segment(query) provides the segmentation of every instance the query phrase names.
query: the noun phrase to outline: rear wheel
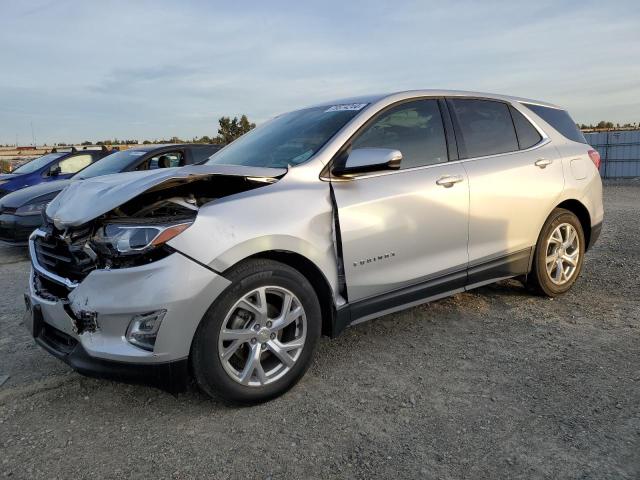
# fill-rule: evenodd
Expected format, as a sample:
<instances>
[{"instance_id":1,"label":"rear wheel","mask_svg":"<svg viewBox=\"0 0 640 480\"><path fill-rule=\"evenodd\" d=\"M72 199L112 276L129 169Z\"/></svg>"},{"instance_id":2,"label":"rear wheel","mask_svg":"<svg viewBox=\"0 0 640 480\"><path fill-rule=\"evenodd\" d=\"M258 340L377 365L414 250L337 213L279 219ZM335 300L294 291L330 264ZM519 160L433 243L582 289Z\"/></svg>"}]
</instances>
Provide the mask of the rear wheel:
<instances>
[{"instance_id":1,"label":"rear wheel","mask_svg":"<svg viewBox=\"0 0 640 480\"><path fill-rule=\"evenodd\" d=\"M208 394L239 403L255 403L268 400L285 392L299 380L309 367L321 330L321 317L318 299L309 281L298 271L284 264L275 261L258 259L245 262L226 276L233 282L210 308L204 317L194 339L192 350L192 362L194 375L200 387Z\"/></svg>"},{"instance_id":2,"label":"rear wheel","mask_svg":"<svg viewBox=\"0 0 640 480\"><path fill-rule=\"evenodd\" d=\"M555 209L551 214L543 226L536 248L532 271L528 278L528 286L536 292L550 297L554 297L564 293L571 288L579 276L582 266L585 249L584 233L579 219L570 211L563 209Z\"/></svg>"}]
</instances>

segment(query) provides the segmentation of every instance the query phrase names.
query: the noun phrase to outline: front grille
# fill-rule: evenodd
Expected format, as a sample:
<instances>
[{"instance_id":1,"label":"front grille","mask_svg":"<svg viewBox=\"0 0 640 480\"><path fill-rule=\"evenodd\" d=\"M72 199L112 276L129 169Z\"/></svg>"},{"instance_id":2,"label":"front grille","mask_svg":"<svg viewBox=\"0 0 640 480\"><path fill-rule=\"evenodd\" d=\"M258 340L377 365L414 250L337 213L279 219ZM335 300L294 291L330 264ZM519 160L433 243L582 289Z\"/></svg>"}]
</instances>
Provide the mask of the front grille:
<instances>
[{"instance_id":1,"label":"front grille","mask_svg":"<svg viewBox=\"0 0 640 480\"><path fill-rule=\"evenodd\" d=\"M34 239L34 247L38 262L44 269L61 277L76 281L81 281L92 271L97 268L95 260L85 248L86 244L92 233L92 227L88 226L63 232L49 226L44 230L48 233L44 237L38 236Z\"/></svg>"}]
</instances>

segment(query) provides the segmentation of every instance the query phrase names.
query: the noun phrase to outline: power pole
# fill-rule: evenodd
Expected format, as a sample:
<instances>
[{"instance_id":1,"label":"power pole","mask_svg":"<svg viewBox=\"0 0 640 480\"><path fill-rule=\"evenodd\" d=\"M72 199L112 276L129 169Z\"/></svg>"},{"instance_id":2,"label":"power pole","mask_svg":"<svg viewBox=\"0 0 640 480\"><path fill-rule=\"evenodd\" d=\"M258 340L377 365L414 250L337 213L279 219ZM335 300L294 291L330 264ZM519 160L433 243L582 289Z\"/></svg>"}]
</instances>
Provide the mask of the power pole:
<instances>
[{"instance_id":1,"label":"power pole","mask_svg":"<svg viewBox=\"0 0 640 480\"><path fill-rule=\"evenodd\" d=\"M31 126L32 136L33 146L36 147L36 141L34 132L33 121L31 121Z\"/></svg>"}]
</instances>

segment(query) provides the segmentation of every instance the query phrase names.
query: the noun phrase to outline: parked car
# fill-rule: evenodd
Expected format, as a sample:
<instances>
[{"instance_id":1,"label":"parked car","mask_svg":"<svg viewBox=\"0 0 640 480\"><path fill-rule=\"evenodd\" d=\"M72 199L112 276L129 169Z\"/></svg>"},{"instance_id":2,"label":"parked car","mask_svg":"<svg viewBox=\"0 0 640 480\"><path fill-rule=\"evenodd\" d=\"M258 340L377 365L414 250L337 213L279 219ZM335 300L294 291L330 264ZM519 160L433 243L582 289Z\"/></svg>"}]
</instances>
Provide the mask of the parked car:
<instances>
[{"instance_id":1,"label":"parked car","mask_svg":"<svg viewBox=\"0 0 640 480\"><path fill-rule=\"evenodd\" d=\"M159 168L176 167L201 162L220 149L221 145L187 144L178 145L154 145L139 147L117 152L84 169L68 180L44 183L23 189L9 194L0 199L0 241L17 245L27 244L30 233L42 224L42 213L47 204L61 191L70 184L77 181L103 175L135 170L151 170Z\"/></svg>"},{"instance_id":2,"label":"parked car","mask_svg":"<svg viewBox=\"0 0 640 480\"><path fill-rule=\"evenodd\" d=\"M604 216L598 154L588 145L566 111L548 103L500 95L425 90L331 102L281 115L220 150L205 164L173 170L127 173L73 183L47 206L47 223L30 238L32 273L27 296L27 325L40 345L82 373L177 387L191 372L200 387L209 394L244 404L268 400L292 387L308 369L321 333L334 337L350 325L502 279L519 276L533 291L552 297L565 293L577 281L586 253L599 234Z\"/></svg>"},{"instance_id":3,"label":"parked car","mask_svg":"<svg viewBox=\"0 0 640 480\"><path fill-rule=\"evenodd\" d=\"M95 149L87 148L80 150L72 147L70 148L58 149L54 148L51 153L43 155L20 166L10 173L0 174L0 198L17 190L41 183L61 180L69 178L94 162L110 154L106 147Z\"/></svg>"}]
</instances>

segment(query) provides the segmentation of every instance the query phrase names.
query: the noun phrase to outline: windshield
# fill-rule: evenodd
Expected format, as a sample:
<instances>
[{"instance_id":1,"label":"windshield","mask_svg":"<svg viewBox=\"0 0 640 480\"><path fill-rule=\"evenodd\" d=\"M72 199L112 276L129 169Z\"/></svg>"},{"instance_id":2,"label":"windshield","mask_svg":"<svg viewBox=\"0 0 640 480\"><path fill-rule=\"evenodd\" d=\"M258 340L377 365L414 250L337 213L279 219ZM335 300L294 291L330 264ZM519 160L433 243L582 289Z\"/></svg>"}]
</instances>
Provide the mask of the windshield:
<instances>
[{"instance_id":1,"label":"windshield","mask_svg":"<svg viewBox=\"0 0 640 480\"><path fill-rule=\"evenodd\" d=\"M45 166L54 160L64 155L64 153L50 153L32 160L27 163L22 165L14 170L12 173L15 174L26 174L34 172Z\"/></svg>"},{"instance_id":2,"label":"windshield","mask_svg":"<svg viewBox=\"0 0 640 480\"><path fill-rule=\"evenodd\" d=\"M294 166L303 163L311 157L367 104L349 104L309 108L284 114L255 129L244 135L219 152L211 156L207 164L219 164L282 168L290 165Z\"/></svg>"},{"instance_id":3,"label":"windshield","mask_svg":"<svg viewBox=\"0 0 640 480\"><path fill-rule=\"evenodd\" d=\"M85 179L108 174L119 173L124 170L147 153L146 151L136 150L126 150L113 153L94 163L82 170L72 178L79 179Z\"/></svg>"}]
</instances>

